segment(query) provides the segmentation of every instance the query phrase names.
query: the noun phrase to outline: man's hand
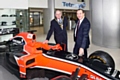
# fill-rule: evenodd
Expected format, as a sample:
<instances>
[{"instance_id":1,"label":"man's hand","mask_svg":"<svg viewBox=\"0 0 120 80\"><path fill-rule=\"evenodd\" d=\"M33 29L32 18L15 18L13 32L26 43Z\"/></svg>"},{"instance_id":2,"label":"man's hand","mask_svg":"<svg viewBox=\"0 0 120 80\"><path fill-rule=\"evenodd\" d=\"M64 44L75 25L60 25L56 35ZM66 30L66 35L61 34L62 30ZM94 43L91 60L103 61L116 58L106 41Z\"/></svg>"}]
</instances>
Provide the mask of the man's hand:
<instances>
[{"instance_id":1,"label":"man's hand","mask_svg":"<svg viewBox=\"0 0 120 80\"><path fill-rule=\"evenodd\" d=\"M84 50L85 49L81 48L79 50L79 56L83 56L84 54Z\"/></svg>"},{"instance_id":2,"label":"man's hand","mask_svg":"<svg viewBox=\"0 0 120 80\"><path fill-rule=\"evenodd\" d=\"M48 43L48 40L46 40L43 42L44 44Z\"/></svg>"}]
</instances>

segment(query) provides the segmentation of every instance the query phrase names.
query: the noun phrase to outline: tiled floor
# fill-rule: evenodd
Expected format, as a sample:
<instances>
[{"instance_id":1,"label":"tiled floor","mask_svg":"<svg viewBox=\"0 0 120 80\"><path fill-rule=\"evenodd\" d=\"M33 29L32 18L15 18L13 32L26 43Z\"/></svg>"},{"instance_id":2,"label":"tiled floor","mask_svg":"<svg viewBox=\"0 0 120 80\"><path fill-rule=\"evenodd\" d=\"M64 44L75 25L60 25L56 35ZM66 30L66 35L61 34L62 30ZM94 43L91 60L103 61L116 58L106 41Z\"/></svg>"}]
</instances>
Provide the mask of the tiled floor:
<instances>
[{"instance_id":1,"label":"tiled floor","mask_svg":"<svg viewBox=\"0 0 120 80\"><path fill-rule=\"evenodd\" d=\"M18 80L18 78L17 78L6 70L6 69L1 66L0 67L0 80Z\"/></svg>"},{"instance_id":2,"label":"tiled floor","mask_svg":"<svg viewBox=\"0 0 120 80\"><path fill-rule=\"evenodd\" d=\"M89 55L93 52L97 50L102 50L107 52L112 56L114 60L116 65L116 69L120 70L120 58L119 57L120 53L120 49L113 49L105 48L98 46L95 45L91 43L90 48L88 50ZM11 74L1 66L0 67L0 80L18 80L15 76ZM43 33L43 29L41 26L40 28L36 27L38 28L33 28L31 29L35 29L39 31L35 33L37 36L37 41L44 41L46 37L45 33L44 35ZM73 39L73 31L68 31L68 48L70 52L72 52L74 44ZM55 43L54 42L53 36L52 36L49 42L51 43Z\"/></svg>"}]
</instances>

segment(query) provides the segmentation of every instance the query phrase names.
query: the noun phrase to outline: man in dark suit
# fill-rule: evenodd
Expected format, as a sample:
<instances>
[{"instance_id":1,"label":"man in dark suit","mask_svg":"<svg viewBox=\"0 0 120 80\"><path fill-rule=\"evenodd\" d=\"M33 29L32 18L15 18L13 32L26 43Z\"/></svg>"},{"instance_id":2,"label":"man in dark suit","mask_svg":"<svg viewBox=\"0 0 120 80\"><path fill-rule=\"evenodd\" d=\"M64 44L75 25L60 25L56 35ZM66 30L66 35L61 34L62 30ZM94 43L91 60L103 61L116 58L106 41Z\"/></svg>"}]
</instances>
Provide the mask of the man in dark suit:
<instances>
[{"instance_id":1,"label":"man in dark suit","mask_svg":"<svg viewBox=\"0 0 120 80\"><path fill-rule=\"evenodd\" d=\"M75 29L74 30L74 39L75 43L73 53L78 54L76 55L83 56L85 58L87 58L87 48L89 48L90 41L89 38L90 22L89 21L85 16L85 12L81 9L80 9L78 10L77 11L77 18L78 18Z\"/></svg>"},{"instance_id":2,"label":"man in dark suit","mask_svg":"<svg viewBox=\"0 0 120 80\"><path fill-rule=\"evenodd\" d=\"M57 45L58 43L61 44L66 44L64 45L65 47L64 48L66 49L63 49L67 51L67 33L66 28L68 24L68 21L66 17L62 18L62 12L60 10L56 10L55 15L55 20L54 18L51 22L50 28L47 35L46 40L45 39L44 43L48 43L49 40L53 32L54 32L54 38Z\"/></svg>"}]
</instances>

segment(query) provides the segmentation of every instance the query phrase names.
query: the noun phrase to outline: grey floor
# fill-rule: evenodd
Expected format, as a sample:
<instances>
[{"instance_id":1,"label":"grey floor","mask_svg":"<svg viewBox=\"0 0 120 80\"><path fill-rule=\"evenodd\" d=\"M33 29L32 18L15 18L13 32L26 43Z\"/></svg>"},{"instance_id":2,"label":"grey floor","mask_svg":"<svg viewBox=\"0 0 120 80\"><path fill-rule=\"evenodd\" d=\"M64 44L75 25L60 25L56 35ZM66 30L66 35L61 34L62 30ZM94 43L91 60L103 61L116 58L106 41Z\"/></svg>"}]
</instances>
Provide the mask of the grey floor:
<instances>
[{"instance_id":1,"label":"grey floor","mask_svg":"<svg viewBox=\"0 0 120 80\"><path fill-rule=\"evenodd\" d=\"M113 49L105 48L98 46L97 46L93 44L91 44L89 49L88 50L89 55L93 52L97 50L102 50L107 52L112 56L114 60L116 65L116 69L120 70L120 56L119 58L120 53L120 49ZM18 79L13 75L7 71L4 67L0 66L0 80L20 80ZM68 49L71 53L72 52L74 44L73 39L73 31L68 31ZM40 31L38 30L37 34L36 32L37 37L37 41L44 41L46 36L47 35L43 34L43 29L40 29ZM49 42L51 43L55 43L54 42L53 36L52 36ZM41 79L43 78L39 79L36 78L36 79L33 80L48 80L46 79Z\"/></svg>"}]
</instances>

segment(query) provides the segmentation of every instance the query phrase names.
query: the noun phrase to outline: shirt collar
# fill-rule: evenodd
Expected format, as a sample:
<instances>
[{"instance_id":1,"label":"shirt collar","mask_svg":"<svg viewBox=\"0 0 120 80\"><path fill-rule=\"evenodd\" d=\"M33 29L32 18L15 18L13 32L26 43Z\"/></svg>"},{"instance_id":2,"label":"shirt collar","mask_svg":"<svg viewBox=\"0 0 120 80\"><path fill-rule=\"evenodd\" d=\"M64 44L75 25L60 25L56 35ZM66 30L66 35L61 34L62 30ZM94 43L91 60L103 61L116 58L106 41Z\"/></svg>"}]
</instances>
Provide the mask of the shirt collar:
<instances>
[{"instance_id":1,"label":"shirt collar","mask_svg":"<svg viewBox=\"0 0 120 80\"><path fill-rule=\"evenodd\" d=\"M60 18L56 20L59 21L57 22L61 21L61 18Z\"/></svg>"},{"instance_id":2,"label":"shirt collar","mask_svg":"<svg viewBox=\"0 0 120 80\"><path fill-rule=\"evenodd\" d=\"M80 24L84 19L85 17L84 17L80 20Z\"/></svg>"}]
</instances>

